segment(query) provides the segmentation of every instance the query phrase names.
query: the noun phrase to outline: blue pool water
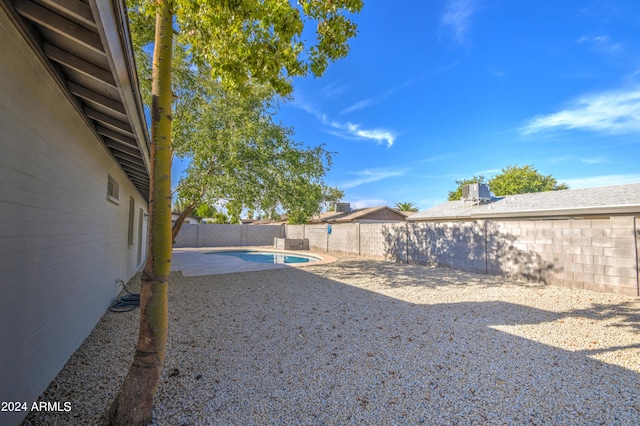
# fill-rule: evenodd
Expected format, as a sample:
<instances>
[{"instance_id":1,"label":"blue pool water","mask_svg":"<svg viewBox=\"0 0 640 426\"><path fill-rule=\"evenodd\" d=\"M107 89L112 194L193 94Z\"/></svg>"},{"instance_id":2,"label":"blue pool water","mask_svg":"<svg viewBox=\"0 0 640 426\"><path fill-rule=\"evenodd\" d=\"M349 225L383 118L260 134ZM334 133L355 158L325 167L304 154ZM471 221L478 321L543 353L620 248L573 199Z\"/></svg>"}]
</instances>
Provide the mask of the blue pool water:
<instances>
[{"instance_id":1,"label":"blue pool water","mask_svg":"<svg viewBox=\"0 0 640 426\"><path fill-rule=\"evenodd\" d=\"M210 254L230 256L233 256L245 261L259 263L293 264L294 263L308 263L320 260L320 259L314 257L308 256L266 252L240 251L230 251L226 252L211 252Z\"/></svg>"}]
</instances>

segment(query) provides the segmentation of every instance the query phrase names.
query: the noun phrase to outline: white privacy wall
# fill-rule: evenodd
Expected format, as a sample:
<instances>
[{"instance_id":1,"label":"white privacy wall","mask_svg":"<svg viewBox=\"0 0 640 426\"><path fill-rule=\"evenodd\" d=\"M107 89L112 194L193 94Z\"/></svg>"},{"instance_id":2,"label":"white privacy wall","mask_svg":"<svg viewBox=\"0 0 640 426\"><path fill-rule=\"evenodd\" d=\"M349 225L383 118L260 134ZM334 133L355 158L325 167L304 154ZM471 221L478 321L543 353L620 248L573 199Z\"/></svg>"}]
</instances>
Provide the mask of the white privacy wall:
<instances>
[{"instance_id":1,"label":"white privacy wall","mask_svg":"<svg viewBox=\"0 0 640 426\"><path fill-rule=\"evenodd\" d=\"M127 280L135 274L146 255L146 219L142 221L142 245L139 241L140 208L147 213L147 204L88 128L5 15L0 13L0 153L0 401L33 401L39 396L94 327L120 289L116 279ZM119 183L119 205L106 199L108 174ZM135 208L133 245L128 245L128 232L130 197L134 197ZM0 424L17 424L26 413L0 413Z\"/></svg>"}]
</instances>

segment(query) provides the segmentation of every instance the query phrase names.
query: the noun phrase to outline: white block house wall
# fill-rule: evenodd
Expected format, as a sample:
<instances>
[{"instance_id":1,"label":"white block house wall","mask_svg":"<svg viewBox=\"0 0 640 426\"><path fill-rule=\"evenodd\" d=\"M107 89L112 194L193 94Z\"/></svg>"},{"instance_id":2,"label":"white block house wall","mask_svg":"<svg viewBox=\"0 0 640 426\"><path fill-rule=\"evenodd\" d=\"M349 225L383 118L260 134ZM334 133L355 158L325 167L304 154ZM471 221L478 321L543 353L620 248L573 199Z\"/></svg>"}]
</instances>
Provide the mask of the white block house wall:
<instances>
[{"instance_id":1,"label":"white block house wall","mask_svg":"<svg viewBox=\"0 0 640 426\"><path fill-rule=\"evenodd\" d=\"M148 204L83 121L5 14L0 13L0 168L0 401L24 401L30 404L37 399L92 330L121 288L116 281L130 279L144 262L146 254ZM17 424L27 413L4 413L0 414L0 424ZM118 200L109 200L106 194L109 176L118 184ZM129 235L129 215L133 206L133 240Z\"/></svg>"}]
</instances>

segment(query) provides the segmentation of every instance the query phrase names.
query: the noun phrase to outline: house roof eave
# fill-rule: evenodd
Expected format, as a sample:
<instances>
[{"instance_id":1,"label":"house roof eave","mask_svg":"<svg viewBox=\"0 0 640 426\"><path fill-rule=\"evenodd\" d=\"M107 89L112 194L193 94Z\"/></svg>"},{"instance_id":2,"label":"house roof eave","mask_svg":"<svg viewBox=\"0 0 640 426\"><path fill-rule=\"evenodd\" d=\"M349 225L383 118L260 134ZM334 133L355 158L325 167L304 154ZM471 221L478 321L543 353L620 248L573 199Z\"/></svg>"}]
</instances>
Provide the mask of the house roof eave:
<instances>
[{"instance_id":1,"label":"house roof eave","mask_svg":"<svg viewBox=\"0 0 640 426\"><path fill-rule=\"evenodd\" d=\"M111 2L91 0L90 4L96 18L103 25L98 25L98 29L105 44L105 48L109 53L108 57L111 62L118 81L118 87L122 97L124 106L131 119L136 137L137 144L147 170L151 170L151 165L149 149L150 140L146 125L146 120L140 94L134 54L127 21L126 6L123 0L115 0Z\"/></svg>"},{"instance_id":2,"label":"house roof eave","mask_svg":"<svg viewBox=\"0 0 640 426\"><path fill-rule=\"evenodd\" d=\"M552 209L544 210L526 210L511 212L497 212L499 213L484 212L477 214L470 213L446 216L420 217L415 218L411 217L406 219L414 222L427 221L466 220L497 219L503 219L534 218L573 217L603 215L618 215L627 214L636 215L640 214L640 205L624 205L620 206L607 206L587 208Z\"/></svg>"},{"instance_id":3,"label":"house roof eave","mask_svg":"<svg viewBox=\"0 0 640 426\"><path fill-rule=\"evenodd\" d=\"M0 9L13 23L84 123L142 196L148 201L150 184L150 169L149 140L144 112L138 91L137 76L127 21L124 0L90 0L86 2L23 0L1 0Z\"/></svg>"}]
</instances>

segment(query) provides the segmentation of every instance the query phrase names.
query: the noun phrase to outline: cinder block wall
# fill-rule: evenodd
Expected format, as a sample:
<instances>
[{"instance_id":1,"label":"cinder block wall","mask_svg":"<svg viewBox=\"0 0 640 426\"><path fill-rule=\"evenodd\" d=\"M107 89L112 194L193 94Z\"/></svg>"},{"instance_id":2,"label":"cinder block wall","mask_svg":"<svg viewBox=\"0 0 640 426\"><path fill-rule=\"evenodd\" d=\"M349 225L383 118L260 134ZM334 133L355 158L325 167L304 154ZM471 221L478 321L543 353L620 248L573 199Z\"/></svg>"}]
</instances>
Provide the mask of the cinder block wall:
<instances>
[{"instance_id":1,"label":"cinder block wall","mask_svg":"<svg viewBox=\"0 0 640 426\"><path fill-rule=\"evenodd\" d=\"M406 239L408 236L406 257L410 263L427 264L434 264L467 271L486 272L485 238L484 223L480 222L440 222L438 223L408 223ZM404 253L400 253L396 258L401 259Z\"/></svg>"},{"instance_id":2,"label":"cinder block wall","mask_svg":"<svg viewBox=\"0 0 640 426\"><path fill-rule=\"evenodd\" d=\"M327 234L328 252L348 254L358 253L359 239L359 224L333 224L331 230L331 234Z\"/></svg>"},{"instance_id":3,"label":"cinder block wall","mask_svg":"<svg viewBox=\"0 0 640 426\"><path fill-rule=\"evenodd\" d=\"M237 245L242 245L242 233L241 231L242 225L209 224L195 224L191 226L195 226L198 227L198 247L239 246Z\"/></svg>"},{"instance_id":4,"label":"cinder block wall","mask_svg":"<svg viewBox=\"0 0 640 426\"><path fill-rule=\"evenodd\" d=\"M305 238L309 238L309 243L310 249L323 252L328 252L328 241L329 235L327 229L327 225L321 224L319 225L294 225L296 226L304 228L304 232Z\"/></svg>"},{"instance_id":5,"label":"cinder block wall","mask_svg":"<svg viewBox=\"0 0 640 426\"><path fill-rule=\"evenodd\" d=\"M385 259L388 251L386 244L387 238L385 238L386 232L390 232L397 234L396 239L401 242L405 239L399 236L404 236L403 228L403 224L367 223L359 224L360 232L360 255L376 259ZM400 245L394 251L394 256L401 257L403 252Z\"/></svg>"},{"instance_id":6,"label":"cinder block wall","mask_svg":"<svg viewBox=\"0 0 640 426\"><path fill-rule=\"evenodd\" d=\"M274 238L283 238L285 235L285 230L284 225L257 225L243 225L243 231L246 231L246 237L247 245L251 246L264 245L273 245L274 241Z\"/></svg>"},{"instance_id":7,"label":"cinder block wall","mask_svg":"<svg viewBox=\"0 0 640 426\"><path fill-rule=\"evenodd\" d=\"M284 237L284 227L279 225L240 225L218 224L184 224L179 232L175 242L174 247L215 247L238 246L249 246L272 245L275 237Z\"/></svg>"},{"instance_id":8,"label":"cinder block wall","mask_svg":"<svg viewBox=\"0 0 640 426\"><path fill-rule=\"evenodd\" d=\"M605 219L541 221L488 222L488 241L491 246L488 252L489 272L504 272L508 274L550 284L574 288L582 288L604 292L613 292L638 296L638 243L640 239L637 230L637 219L632 216Z\"/></svg>"},{"instance_id":9,"label":"cinder block wall","mask_svg":"<svg viewBox=\"0 0 640 426\"><path fill-rule=\"evenodd\" d=\"M199 247L198 242L198 234L199 228L197 224L183 224L175 240L174 247Z\"/></svg>"},{"instance_id":10,"label":"cinder block wall","mask_svg":"<svg viewBox=\"0 0 640 426\"><path fill-rule=\"evenodd\" d=\"M0 13L0 121L0 400L33 402L49 384L95 326L121 288L115 279L127 280L136 273L146 254L146 220L142 221L143 238L141 245L138 239L140 210L147 213L147 204L76 112L4 13ZM107 200L108 174L119 183L119 204ZM130 196L134 198L134 242L128 245L128 220ZM18 424L24 413L0 413L0 424ZM142 252L138 262L138 248Z\"/></svg>"},{"instance_id":11,"label":"cinder block wall","mask_svg":"<svg viewBox=\"0 0 640 426\"><path fill-rule=\"evenodd\" d=\"M410 263L438 265L473 272L510 276L514 278L553 285L640 296L639 275L640 256L639 252L640 236L637 217L625 216L606 219L576 220L544 220L398 223L394 224L349 224L333 225L331 235L326 234L326 225L303 225L287 226L287 235L313 235L312 248L316 250Z\"/></svg>"},{"instance_id":12,"label":"cinder block wall","mask_svg":"<svg viewBox=\"0 0 640 426\"><path fill-rule=\"evenodd\" d=\"M285 232L286 238L300 239L305 238L306 238L304 234L305 226L303 225L287 225L289 224L285 225Z\"/></svg>"}]
</instances>

